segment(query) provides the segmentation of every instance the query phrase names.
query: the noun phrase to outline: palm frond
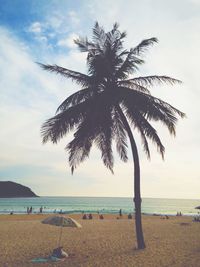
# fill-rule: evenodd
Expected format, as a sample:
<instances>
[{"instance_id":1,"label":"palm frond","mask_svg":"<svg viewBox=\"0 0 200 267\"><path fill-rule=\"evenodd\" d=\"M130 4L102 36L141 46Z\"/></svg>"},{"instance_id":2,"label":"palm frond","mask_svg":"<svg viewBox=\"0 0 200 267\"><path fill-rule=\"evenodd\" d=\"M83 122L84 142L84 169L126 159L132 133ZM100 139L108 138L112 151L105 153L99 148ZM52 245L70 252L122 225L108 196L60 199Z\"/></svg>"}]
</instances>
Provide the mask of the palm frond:
<instances>
[{"instance_id":1,"label":"palm frond","mask_svg":"<svg viewBox=\"0 0 200 267\"><path fill-rule=\"evenodd\" d=\"M138 65L139 65L145 62L144 61L135 56L132 49L131 49L127 55L126 59L124 61L120 67L116 74L116 78L119 79L123 79L127 78L129 74L133 73L134 71L138 70Z\"/></svg>"},{"instance_id":2,"label":"palm frond","mask_svg":"<svg viewBox=\"0 0 200 267\"><path fill-rule=\"evenodd\" d=\"M103 94L98 97L93 98L88 109L85 114L83 119L78 125L77 130L74 135L74 138L65 149L69 152L69 161L72 172L85 158L89 156L89 152L93 141L97 146L101 152L103 162L107 168L109 168L113 173L113 167L114 161L113 163L112 141L113 137L112 130L112 122L111 113L109 110L105 101L105 95ZM100 107L103 108L100 113Z\"/></svg>"},{"instance_id":3,"label":"palm frond","mask_svg":"<svg viewBox=\"0 0 200 267\"><path fill-rule=\"evenodd\" d=\"M150 159L151 156L149 147L147 139L143 130L141 126L139 124L137 127L139 131L141 138L143 146L143 149L146 154L148 159Z\"/></svg>"},{"instance_id":4,"label":"palm frond","mask_svg":"<svg viewBox=\"0 0 200 267\"><path fill-rule=\"evenodd\" d=\"M147 114L147 118L149 119L153 118L155 120L160 120L168 129L170 133L171 134L175 136L176 134L176 127L175 127L178 120L177 115L178 114L181 118L185 117L185 114L180 111L167 103L159 99L154 98L154 102L151 109L150 110Z\"/></svg>"},{"instance_id":5,"label":"palm frond","mask_svg":"<svg viewBox=\"0 0 200 267\"><path fill-rule=\"evenodd\" d=\"M119 81L117 82L120 87L125 87L123 88L131 89L141 92L151 95L150 91L145 87L141 85L137 84L132 81L121 80L123 81Z\"/></svg>"},{"instance_id":6,"label":"palm frond","mask_svg":"<svg viewBox=\"0 0 200 267\"><path fill-rule=\"evenodd\" d=\"M122 44L122 39L124 39L127 35L126 31L120 32L119 29L119 25L116 21L113 26L113 29L111 31L112 34L115 34L117 31L118 35L118 38L116 38L116 41L120 41Z\"/></svg>"},{"instance_id":7,"label":"palm frond","mask_svg":"<svg viewBox=\"0 0 200 267\"><path fill-rule=\"evenodd\" d=\"M65 149L69 152L69 162L71 169L72 175L76 167L86 159L89 155L92 145L93 140L93 136L91 136L91 130L89 131L85 128L87 128L87 120L85 120L80 124L78 129L74 135L74 139L67 145Z\"/></svg>"},{"instance_id":8,"label":"palm frond","mask_svg":"<svg viewBox=\"0 0 200 267\"><path fill-rule=\"evenodd\" d=\"M153 38L145 39L138 44L134 49L133 47L133 53L136 55L141 55L141 53L145 52L148 47L153 45L153 44L158 42L158 39L154 37Z\"/></svg>"},{"instance_id":9,"label":"palm frond","mask_svg":"<svg viewBox=\"0 0 200 267\"><path fill-rule=\"evenodd\" d=\"M100 132L96 136L94 141L97 146L100 150L101 151L101 155L104 165L113 173L114 160L113 156L112 145L113 134L112 130L113 126L113 120L111 114L112 107L109 105L111 104L106 101L105 102L106 96L106 94L102 93L99 98L98 96L98 100L95 104L95 113L96 115L94 116L94 112L92 115L95 119L95 123L96 127L95 128Z\"/></svg>"},{"instance_id":10,"label":"palm frond","mask_svg":"<svg viewBox=\"0 0 200 267\"><path fill-rule=\"evenodd\" d=\"M164 108L167 108L169 111L175 113L173 114L177 114L182 118L186 117L186 114L182 112L168 103L158 98L154 97L154 100L158 103Z\"/></svg>"},{"instance_id":11,"label":"palm frond","mask_svg":"<svg viewBox=\"0 0 200 267\"><path fill-rule=\"evenodd\" d=\"M91 82L91 77L85 74L67 69L56 65L47 65L40 63L38 63L42 69L46 70L50 72L56 72L54 73L59 74L67 78L70 78L78 84L79 84L85 87L85 86L89 86Z\"/></svg>"},{"instance_id":12,"label":"palm frond","mask_svg":"<svg viewBox=\"0 0 200 267\"><path fill-rule=\"evenodd\" d=\"M79 125L88 111L89 108L90 110L91 101L85 101L81 103L69 108L65 111L64 111L49 119L44 123L43 124L41 128L41 134L43 139L43 143L46 143L47 141L51 141L54 143L56 143L71 130L74 129L75 126Z\"/></svg>"},{"instance_id":13,"label":"palm frond","mask_svg":"<svg viewBox=\"0 0 200 267\"><path fill-rule=\"evenodd\" d=\"M76 39L75 38L74 42L78 47L81 52L88 52L88 42L87 38L84 38L80 37Z\"/></svg>"},{"instance_id":14,"label":"palm frond","mask_svg":"<svg viewBox=\"0 0 200 267\"><path fill-rule=\"evenodd\" d=\"M96 44L96 42L102 45L102 47L104 43L106 38L106 34L102 26L101 28L98 23L99 22L96 22L93 29L93 40Z\"/></svg>"},{"instance_id":15,"label":"palm frond","mask_svg":"<svg viewBox=\"0 0 200 267\"><path fill-rule=\"evenodd\" d=\"M76 39L75 38L74 42L78 47L81 52L90 52L96 49L95 46L95 44L91 42L88 41L87 37L83 38L85 37L80 37Z\"/></svg>"},{"instance_id":16,"label":"palm frond","mask_svg":"<svg viewBox=\"0 0 200 267\"><path fill-rule=\"evenodd\" d=\"M157 145L157 148L163 159L164 157L164 155L165 149L157 133L157 132L151 125L138 110L134 109L126 109L126 114L133 124L133 125L139 129L140 133L142 133L142 137L147 136L153 143ZM150 155L147 148L147 155L151 156ZM145 147L146 149L146 145L145 143ZM139 124L139 128L138 126ZM143 140L144 142L144 139Z\"/></svg>"},{"instance_id":17,"label":"palm frond","mask_svg":"<svg viewBox=\"0 0 200 267\"><path fill-rule=\"evenodd\" d=\"M181 81L177 79L172 78L167 76L162 76L155 75L151 76L146 76L134 78L126 80L124 81L129 82L135 82L133 83L138 84L144 86L152 86L156 84L161 84L163 83L173 85L177 83L181 83Z\"/></svg>"},{"instance_id":18,"label":"palm frond","mask_svg":"<svg viewBox=\"0 0 200 267\"><path fill-rule=\"evenodd\" d=\"M84 101L88 99L94 95L94 91L90 88L86 88L81 90L71 95L61 103L59 107L57 109L56 113L61 112L72 106L79 104Z\"/></svg>"},{"instance_id":19,"label":"palm frond","mask_svg":"<svg viewBox=\"0 0 200 267\"><path fill-rule=\"evenodd\" d=\"M112 33L113 31L113 33L118 30L119 26L119 23L117 22L116 21L113 25Z\"/></svg>"},{"instance_id":20,"label":"palm frond","mask_svg":"<svg viewBox=\"0 0 200 267\"><path fill-rule=\"evenodd\" d=\"M113 169L114 161L112 149L112 136L111 129L107 129L107 131L106 132L104 128L104 132L103 132L96 137L95 142L98 148L100 149L101 153L101 157L105 166L113 173Z\"/></svg>"},{"instance_id":21,"label":"palm frond","mask_svg":"<svg viewBox=\"0 0 200 267\"><path fill-rule=\"evenodd\" d=\"M148 143L144 130L143 125L141 125L140 120L139 121L135 115L133 118L132 116L132 121L134 121L134 126L139 132L143 146L143 149L146 154L148 159L150 159L150 151Z\"/></svg>"},{"instance_id":22,"label":"palm frond","mask_svg":"<svg viewBox=\"0 0 200 267\"><path fill-rule=\"evenodd\" d=\"M127 162L128 158L127 153L127 146L128 148L127 142L127 138L123 123L121 120L120 116L117 111L117 109L115 109L115 111L113 115L113 133L116 143L116 148L119 155L122 161Z\"/></svg>"},{"instance_id":23,"label":"palm frond","mask_svg":"<svg viewBox=\"0 0 200 267\"><path fill-rule=\"evenodd\" d=\"M186 115L180 111L167 103L163 101L148 94L133 90L124 87L122 88L118 88L119 90L119 98L126 107L131 110L137 110L139 111L149 120L161 121L168 129L171 134L175 136L175 128L177 120L177 115L183 117Z\"/></svg>"}]
</instances>

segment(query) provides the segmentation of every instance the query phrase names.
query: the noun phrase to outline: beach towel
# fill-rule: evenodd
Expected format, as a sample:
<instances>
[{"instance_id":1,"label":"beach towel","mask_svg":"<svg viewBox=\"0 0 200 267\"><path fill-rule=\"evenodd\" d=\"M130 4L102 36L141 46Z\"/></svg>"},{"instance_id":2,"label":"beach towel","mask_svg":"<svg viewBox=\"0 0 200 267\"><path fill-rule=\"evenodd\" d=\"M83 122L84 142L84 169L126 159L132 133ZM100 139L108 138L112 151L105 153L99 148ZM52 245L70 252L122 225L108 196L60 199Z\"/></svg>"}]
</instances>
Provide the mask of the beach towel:
<instances>
[{"instance_id":1,"label":"beach towel","mask_svg":"<svg viewBox=\"0 0 200 267\"><path fill-rule=\"evenodd\" d=\"M34 263L41 263L52 262L56 262L65 260L65 258L59 258L51 256L50 257L44 258L40 258L40 257L32 259L31 262Z\"/></svg>"}]
</instances>

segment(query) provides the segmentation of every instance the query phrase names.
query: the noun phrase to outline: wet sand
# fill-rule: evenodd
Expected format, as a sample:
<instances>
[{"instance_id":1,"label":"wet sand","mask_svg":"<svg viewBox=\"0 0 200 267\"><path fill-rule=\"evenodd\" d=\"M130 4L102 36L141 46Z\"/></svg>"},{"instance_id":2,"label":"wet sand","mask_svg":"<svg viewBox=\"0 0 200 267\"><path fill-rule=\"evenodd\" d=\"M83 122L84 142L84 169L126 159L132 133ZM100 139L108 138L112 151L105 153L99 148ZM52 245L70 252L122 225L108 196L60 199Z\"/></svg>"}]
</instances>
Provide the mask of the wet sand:
<instances>
[{"instance_id":1,"label":"wet sand","mask_svg":"<svg viewBox=\"0 0 200 267\"><path fill-rule=\"evenodd\" d=\"M81 220L82 215L70 215L82 225L82 229L74 228L63 228L62 238L61 242L65 251L70 255L65 261L56 263L31 263L31 259L38 257L48 257L53 249L57 246L60 227L42 224L41 220L50 215L0 215L0 267L7 267L52 266L95 267L99 266L108 267L131 267L135 266L140 267L144 267L148 266L153 267L196 267L200 266L200 222L192 222L192 218L184 216L178 217L171 217L168 219L161 219L160 216L143 216L143 227L146 244L146 249L140 251L135 249L136 243L134 220L128 220L125 215L119 220L116 215L105 215L103 220L99 220L97 214L93 220Z\"/></svg>"}]
</instances>

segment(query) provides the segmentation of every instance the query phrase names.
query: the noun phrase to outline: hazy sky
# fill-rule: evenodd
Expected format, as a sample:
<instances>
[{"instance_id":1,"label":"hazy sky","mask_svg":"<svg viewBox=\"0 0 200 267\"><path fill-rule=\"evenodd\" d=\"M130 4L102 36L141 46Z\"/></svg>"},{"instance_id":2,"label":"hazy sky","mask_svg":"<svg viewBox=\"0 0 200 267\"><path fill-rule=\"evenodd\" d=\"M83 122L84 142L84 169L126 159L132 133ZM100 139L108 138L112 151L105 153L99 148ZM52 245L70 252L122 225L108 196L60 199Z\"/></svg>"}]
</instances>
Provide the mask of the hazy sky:
<instances>
[{"instance_id":1,"label":"hazy sky","mask_svg":"<svg viewBox=\"0 0 200 267\"><path fill-rule=\"evenodd\" d=\"M109 31L114 22L119 22L121 30L127 30L128 36L125 44L126 48L135 47L143 38L157 37L160 42L147 52L145 58L146 64L137 75L162 74L183 80L183 84L172 87L156 86L151 90L153 94L172 104L187 114L187 118L178 122L176 138L171 137L161 124L155 124L162 141L166 148L165 161L162 161L155 148L151 146L152 154L151 162L147 160L141 148L140 139L136 136L140 153L142 193L142 197L200 198L200 167L199 157L200 107L199 103L200 95L199 81L200 61L200 0L194 0L129 0L125 1L115 0L96 1L48 0L0 0L0 7L0 144L0 180L10 180L21 183L30 187L39 195L102 196L133 196L133 165L130 152L128 163L122 163L116 156L114 176L104 166L101 160L100 152L94 148L88 160L78 168L72 177L67 160L69 155L63 150L72 135L67 136L57 145L50 144L42 145L40 134L40 129L42 122L54 115L57 107L66 97L77 90L77 86L70 81L55 75L42 71L35 62L56 64L79 71L85 72L85 55L80 53L73 44L73 40L77 35L86 36L91 36L91 30L96 20Z\"/></svg>"}]
</instances>

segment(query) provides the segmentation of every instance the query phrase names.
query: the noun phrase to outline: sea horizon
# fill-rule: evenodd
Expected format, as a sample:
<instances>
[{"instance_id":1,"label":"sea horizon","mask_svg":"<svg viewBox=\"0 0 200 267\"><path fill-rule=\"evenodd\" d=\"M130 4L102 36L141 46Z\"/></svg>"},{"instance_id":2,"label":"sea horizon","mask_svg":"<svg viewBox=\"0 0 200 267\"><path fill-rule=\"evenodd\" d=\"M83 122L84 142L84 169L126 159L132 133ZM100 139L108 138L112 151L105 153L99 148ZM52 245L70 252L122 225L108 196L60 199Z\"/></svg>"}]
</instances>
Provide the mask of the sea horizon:
<instances>
[{"instance_id":1,"label":"sea horizon","mask_svg":"<svg viewBox=\"0 0 200 267\"><path fill-rule=\"evenodd\" d=\"M126 196L128 197L122 196L89 196L85 195L87 196L82 195L78 196L80 195L74 196L76 195L58 195L60 196L54 195L56 196L52 195L39 195L36 197L55 197L57 198L62 197L66 197L77 198L75 197L86 198L84 197L89 198L132 198L132 199L135 197L131 196ZM185 200L199 200L200 202L200 198L186 198L180 197L182 198L168 197L141 197L141 199L168 199Z\"/></svg>"}]
</instances>

